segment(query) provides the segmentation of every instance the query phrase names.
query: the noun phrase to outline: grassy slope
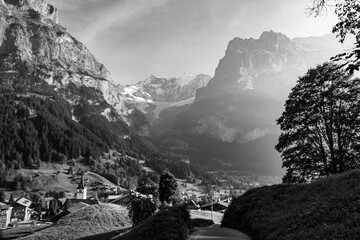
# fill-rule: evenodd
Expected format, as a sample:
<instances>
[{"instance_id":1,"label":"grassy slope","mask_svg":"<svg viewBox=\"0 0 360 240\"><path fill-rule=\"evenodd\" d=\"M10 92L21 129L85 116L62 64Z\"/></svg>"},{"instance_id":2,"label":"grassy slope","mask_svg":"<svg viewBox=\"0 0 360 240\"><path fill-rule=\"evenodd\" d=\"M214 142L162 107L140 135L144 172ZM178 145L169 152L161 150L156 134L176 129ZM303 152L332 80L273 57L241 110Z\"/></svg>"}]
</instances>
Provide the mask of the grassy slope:
<instances>
[{"instance_id":1,"label":"grassy slope","mask_svg":"<svg viewBox=\"0 0 360 240\"><path fill-rule=\"evenodd\" d=\"M250 190L242 196L235 199L226 212L221 226L237 229L251 235L253 239L260 240L270 240L305 239L309 240L316 239L345 239L349 240L354 239L359 239L360 233L360 170L356 170L346 173L329 177L309 184L293 185L278 185Z\"/></svg>"},{"instance_id":2,"label":"grassy slope","mask_svg":"<svg viewBox=\"0 0 360 240\"><path fill-rule=\"evenodd\" d=\"M68 191L72 193L75 193L78 186L78 181L72 181L71 177L68 173L69 166L65 164L51 164L42 163L40 169L21 169L12 171L8 173L7 179L9 182L13 181L14 177L18 175L22 175L26 177L31 177L31 182L28 186L30 191L38 191L43 190L47 192L50 191ZM91 183L98 182L113 187L117 187L113 183L101 176L95 173L89 172L84 177L89 180L89 186ZM9 198L10 194L13 193L15 197L20 197L23 191L12 191L9 189L3 189L0 185L0 189L6 190L6 198ZM83 171L87 171L90 169L85 165L77 163L74 168L76 173L78 169L82 169ZM81 178L78 175L77 178Z\"/></svg>"},{"instance_id":3,"label":"grassy slope","mask_svg":"<svg viewBox=\"0 0 360 240\"><path fill-rule=\"evenodd\" d=\"M76 239L122 229L130 227L130 222L127 216L128 214L126 208L111 204L98 204L83 208L60 219L57 223L48 228L42 230L21 239L24 240L43 240L64 239L62 240L71 239Z\"/></svg>"}]
</instances>

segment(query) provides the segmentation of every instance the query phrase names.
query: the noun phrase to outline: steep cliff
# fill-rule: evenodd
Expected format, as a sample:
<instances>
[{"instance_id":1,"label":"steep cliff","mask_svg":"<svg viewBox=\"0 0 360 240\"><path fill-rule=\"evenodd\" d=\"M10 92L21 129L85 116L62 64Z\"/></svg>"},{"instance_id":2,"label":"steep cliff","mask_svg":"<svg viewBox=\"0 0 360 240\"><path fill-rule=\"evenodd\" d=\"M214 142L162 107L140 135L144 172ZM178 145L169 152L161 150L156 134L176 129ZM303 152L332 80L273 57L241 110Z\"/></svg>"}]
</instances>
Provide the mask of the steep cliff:
<instances>
[{"instance_id":1,"label":"steep cliff","mask_svg":"<svg viewBox=\"0 0 360 240\"><path fill-rule=\"evenodd\" d=\"M157 151L155 146L148 147L149 142L145 143L143 136L149 134L149 126L145 116L130 103L126 99L122 94L124 88L114 84L109 72L91 53L82 43L77 40L63 27L58 24L58 11L44 0L0 0L0 116L1 120L0 129L1 134L0 143L0 150L1 154L0 165L4 163L9 168L40 166L40 161L51 161L63 163L66 159L92 155L95 159L110 148L143 154L150 154Z\"/></svg>"},{"instance_id":2,"label":"steep cliff","mask_svg":"<svg viewBox=\"0 0 360 240\"><path fill-rule=\"evenodd\" d=\"M329 59L344 48L333 35L327 35L322 37L296 38L292 40L283 34L270 31L264 31L258 39L249 39L235 38L229 42L225 55L220 61L213 77L206 88L199 90L196 101L219 94L219 91L232 91L253 90L265 95L282 100L286 98L291 88L296 81L298 76L305 72L309 67L313 66Z\"/></svg>"},{"instance_id":3,"label":"steep cliff","mask_svg":"<svg viewBox=\"0 0 360 240\"><path fill-rule=\"evenodd\" d=\"M73 90L82 87L93 88L101 92L102 98L126 121L131 121L128 117L128 112L134 111L131 107L127 107L121 92L123 88L115 86L108 71L103 64L99 63L86 47L67 32L66 29L58 24L57 10L52 6L47 4L45 0L5 0L1 5L2 13L0 19L1 23L0 28L0 58L1 76L8 79L12 76L17 76L30 71L45 81L68 100L71 105L77 105L79 98ZM9 81L7 82L2 81L2 88L12 90L14 90L14 82ZM29 81L26 91L33 87Z\"/></svg>"},{"instance_id":4,"label":"steep cliff","mask_svg":"<svg viewBox=\"0 0 360 240\"><path fill-rule=\"evenodd\" d=\"M300 75L304 74L308 68L329 59L346 47L338 43L334 36L328 35L322 37L298 38L292 40L283 34L268 31L262 33L259 39L247 39L235 38L229 42L224 57L220 60L214 76L206 87L198 89L194 103L177 113L173 128L162 137L165 145L180 152L189 154L192 161L202 165L206 162L210 165L222 168L238 169L266 174L280 174L281 163L279 155L274 148L279 134L279 130L275 122L283 110L284 101Z\"/></svg>"}]
</instances>

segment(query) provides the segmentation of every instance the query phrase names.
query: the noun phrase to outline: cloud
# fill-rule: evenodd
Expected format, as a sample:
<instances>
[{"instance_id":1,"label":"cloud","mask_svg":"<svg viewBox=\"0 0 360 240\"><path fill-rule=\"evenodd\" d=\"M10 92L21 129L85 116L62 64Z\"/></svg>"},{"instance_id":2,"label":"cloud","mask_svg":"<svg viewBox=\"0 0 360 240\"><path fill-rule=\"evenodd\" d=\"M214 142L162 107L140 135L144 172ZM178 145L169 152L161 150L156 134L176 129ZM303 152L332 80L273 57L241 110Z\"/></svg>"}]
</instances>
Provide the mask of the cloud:
<instances>
[{"instance_id":1,"label":"cloud","mask_svg":"<svg viewBox=\"0 0 360 240\"><path fill-rule=\"evenodd\" d=\"M62 10L74 10L79 8L86 4L97 2L101 2L101 0L48 0L48 3L56 7L57 9Z\"/></svg>"},{"instance_id":2,"label":"cloud","mask_svg":"<svg viewBox=\"0 0 360 240\"><path fill-rule=\"evenodd\" d=\"M112 27L117 29L112 29L118 31L125 28L130 28L132 24L139 23L135 22L145 15L150 13L154 10L164 5L168 0L154 0L150 1L146 0L125 0L123 1L117 1L112 4L106 8L99 10L92 18L92 23L85 29L80 33L81 38L85 42L90 43L95 37L103 35L101 33L111 32ZM119 34L116 35L119 37Z\"/></svg>"}]
</instances>

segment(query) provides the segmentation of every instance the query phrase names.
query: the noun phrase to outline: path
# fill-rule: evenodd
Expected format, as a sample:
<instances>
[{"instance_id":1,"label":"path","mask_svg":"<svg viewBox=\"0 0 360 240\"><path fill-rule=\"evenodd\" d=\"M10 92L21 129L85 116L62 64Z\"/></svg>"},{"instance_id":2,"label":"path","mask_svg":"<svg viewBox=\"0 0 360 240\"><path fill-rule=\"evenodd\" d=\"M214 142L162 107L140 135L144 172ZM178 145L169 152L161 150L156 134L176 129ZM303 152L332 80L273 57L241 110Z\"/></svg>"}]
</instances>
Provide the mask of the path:
<instances>
[{"instance_id":1,"label":"path","mask_svg":"<svg viewBox=\"0 0 360 240\"><path fill-rule=\"evenodd\" d=\"M251 238L245 234L239 231L233 229L227 228L220 228L218 224L207 227L199 227L195 228L195 232L191 235L190 236L189 240L203 239L204 240L208 239L213 240L251 240Z\"/></svg>"}]
</instances>

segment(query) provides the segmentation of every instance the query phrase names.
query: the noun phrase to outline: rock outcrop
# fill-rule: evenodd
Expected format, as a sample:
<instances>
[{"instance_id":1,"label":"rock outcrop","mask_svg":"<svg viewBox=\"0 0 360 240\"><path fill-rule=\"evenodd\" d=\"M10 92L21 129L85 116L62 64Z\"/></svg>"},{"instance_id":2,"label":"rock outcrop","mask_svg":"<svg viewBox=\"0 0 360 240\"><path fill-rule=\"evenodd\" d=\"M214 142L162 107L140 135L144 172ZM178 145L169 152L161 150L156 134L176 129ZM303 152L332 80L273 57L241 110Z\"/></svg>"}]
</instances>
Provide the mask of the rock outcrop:
<instances>
[{"instance_id":1,"label":"rock outcrop","mask_svg":"<svg viewBox=\"0 0 360 240\"><path fill-rule=\"evenodd\" d=\"M259 92L282 100L286 98L291 88L294 84L298 76L302 74L310 67L320 63L329 59L345 47L340 45L334 35L327 35L323 37L301 38L297 38L292 40L283 34L270 31L266 31L261 34L259 39L249 39L235 38L229 42L225 55L220 61L213 77L206 88L200 90L197 94L197 101L219 94L219 91L229 91L254 90Z\"/></svg>"},{"instance_id":2,"label":"rock outcrop","mask_svg":"<svg viewBox=\"0 0 360 240\"><path fill-rule=\"evenodd\" d=\"M119 117L131 124L131 113L134 109L131 105L127 104L122 94L123 88L114 84L110 74L103 64L99 63L96 59L86 47L67 32L65 28L58 24L58 17L57 10L51 5L47 4L46 0L5 0L0 2L0 75L4 79L17 78L26 71L31 75L35 75L43 80L56 91L64 97L71 105L76 106L79 102L80 98L76 89L83 87L88 88L92 88L100 92L100 97L104 99L108 105L98 111L112 121L116 120L106 115L107 108L113 108ZM14 90L14 82L10 81L1 81L2 89ZM27 85L32 85L29 81ZM77 118L81 116L74 116Z\"/></svg>"},{"instance_id":3,"label":"rock outcrop","mask_svg":"<svg viewBox=\"0 0 360 240\"><path fill-rule=\"evenodd\" d=\"M279 154L274 149L279 133L276 119L280 116L283 109L284 102L299 76L305 73L307 69L328 60L333 56L342 51L346 46L339 44L335 36L327 35L323 37L300 38L290 39L283 34L269 31L262 33L259 39L247 39L235 38L229 42L224 56L220 61L213 77L206 87L198 89L194 103L187 107L175 112L177 116L173 122L174 127L162 136L165 145L182 153L187 153L192 161L202 165L206 162L214 167L225 168L231 165L231 169L238 169L265 174L280 174L281 163ZM166 118L172 118L167 113Z\"/></svg>"},{"instance_id":4,"label":"rock outcrop","mask_svg":"<svg viewBox=\"0 0 360 240\"><path fill-rule=\"evenodd\" d=\"M18 11L31 13L31 12L35 11L39 13L40 17L46 19L53 21L58 24L58 10L53 6L49 4L48 4L46 0L2 0L2 4L7 4L10 9L14 12Z\"/></svg>"}]
</instances>

